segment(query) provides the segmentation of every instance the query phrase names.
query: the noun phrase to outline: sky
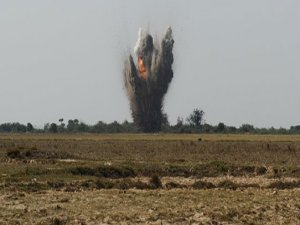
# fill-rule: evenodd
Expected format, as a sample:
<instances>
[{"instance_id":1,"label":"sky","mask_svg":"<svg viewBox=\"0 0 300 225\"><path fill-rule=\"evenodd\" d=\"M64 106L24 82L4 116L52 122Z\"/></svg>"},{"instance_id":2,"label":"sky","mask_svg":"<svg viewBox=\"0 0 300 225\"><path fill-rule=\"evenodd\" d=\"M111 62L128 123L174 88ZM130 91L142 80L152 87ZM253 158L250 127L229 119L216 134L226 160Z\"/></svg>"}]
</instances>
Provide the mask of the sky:
<instances>
[{"instance_id":1,"label":"sky","mask_svg":"<svg viewBox=\"0 0 300 225\"><path fill-rule=\"evenodd\" d=\"M256 127L289 127L300 123L300 28L300 0L253 0L249 1L237 0L126 0L42 0L2 0L0 7L0 123L9 122L31 123L37 126L42 126L48 122L58 122L59 118L70 119L78 119L89 124L94 124L99 121L109 122L116 121L122 122L126 119L132 121L128 101L122 80L123 61L133 50L140 27L151 33L154 37L160 39L168 26L172 27L175 41L174 50L174 77L165 99L164 111L168 114L171 124L176 123L178 116L185 118L197 107L205 111L205 121L213 125L223 122L228 125L239 126L246 123L252 124Z\"/></svg>"}]
</instances>

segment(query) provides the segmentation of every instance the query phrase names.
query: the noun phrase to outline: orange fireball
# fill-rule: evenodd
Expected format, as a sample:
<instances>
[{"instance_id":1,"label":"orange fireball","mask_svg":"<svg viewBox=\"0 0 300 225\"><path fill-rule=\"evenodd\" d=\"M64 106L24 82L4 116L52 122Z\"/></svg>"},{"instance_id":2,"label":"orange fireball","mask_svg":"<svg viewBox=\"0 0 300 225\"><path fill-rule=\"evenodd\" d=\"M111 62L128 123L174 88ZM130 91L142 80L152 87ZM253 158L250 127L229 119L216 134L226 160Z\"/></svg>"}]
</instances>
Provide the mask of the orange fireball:
<instances>
[{"instance_id":1,"label":"orange fireball","mask_svg":"<svg viewBox=\"0 0 300 225\"><path fill-rule=\"evenodd\" d=\"M144 57L140 56L138 58L138 69L142 79L146 80L147 78L147 72L146 67L144 63L143 58Z\"/></svg>"}]
</instances>

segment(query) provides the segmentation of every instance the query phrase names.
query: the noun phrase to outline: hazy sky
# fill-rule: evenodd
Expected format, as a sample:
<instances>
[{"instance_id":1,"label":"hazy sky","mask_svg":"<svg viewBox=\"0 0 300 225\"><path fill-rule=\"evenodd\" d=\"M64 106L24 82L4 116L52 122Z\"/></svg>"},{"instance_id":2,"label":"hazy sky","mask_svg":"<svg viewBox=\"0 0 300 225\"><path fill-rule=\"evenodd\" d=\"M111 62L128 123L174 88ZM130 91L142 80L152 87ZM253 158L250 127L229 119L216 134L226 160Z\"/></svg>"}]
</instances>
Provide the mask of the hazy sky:
<instances>
[{"instance_id":1,"label":"hazy sky","mask_svg":"<svg viewBox=\"0 0 300 225\"><path fill-rule=\"evenodd\" d=\"M206 122L212 124L222 123L238 126L244 123L250 123L258 127L287 127L300 123L300 0L253 0L249 1L237 0L147 0L86 0L2 0L0 4L0 103L0 123L18 121L24 123L29 122L41 126L47 122L56 122L59 118L72 119L77 118L92 125L100 120L105 122L131 120L128 101L122 83L122 62L132 49L136 41L138 28L143 27L159 38L170 24L174 30L175 48L174 78L165 100L165 110L171 122L175 123L178 116L186 117L196 107L204 109Z\"/></svg>"}]
</instances>

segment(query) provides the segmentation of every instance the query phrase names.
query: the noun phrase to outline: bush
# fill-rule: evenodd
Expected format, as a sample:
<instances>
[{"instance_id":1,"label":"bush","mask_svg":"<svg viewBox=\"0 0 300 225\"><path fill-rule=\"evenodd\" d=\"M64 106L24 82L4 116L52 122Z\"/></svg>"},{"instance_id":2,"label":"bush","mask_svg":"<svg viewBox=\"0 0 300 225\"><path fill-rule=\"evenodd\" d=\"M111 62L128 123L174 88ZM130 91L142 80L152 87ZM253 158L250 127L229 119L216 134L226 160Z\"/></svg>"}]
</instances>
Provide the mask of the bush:
<instances>
[{"instance_id":1,"label":"bush","mask_svg":"<svg viewBox=\"0 0 300 225\"><path fill-rule=\"evenodd\" d=\"M258 167L256 169L256 174L258 175L262 175L266 173L267 172L267 168L262 166Z\"/></svg>"},{"instance_id":2,"label":"bush","mask_svg":"<svg viewBox=\"0 0 300 225\"><path fill-rule=\"evenodd\" d=\"M132 188L134 188L134 182L133 182L129 179L123 179L119 181L114 185L114 188L125 190Z\"/></svg>"},{"instance_id":3,"label":"bush","mask_svg":"<svg viewBox=\"0 0 300 225\"><path fill-rule=\"evenodd\" d=\"M64 187L65 185L63 181L52 181L54 182L50 181L47 181L47 185L52 188L56 189L60 189Z\"/></svg>"},{"instance_id":4,"label":"bush","mask_svg":"<svg viewBox=\"0 0 300 225\"><path fill-rule=\"evenodd\" d=\"M110 189L114 187L114 183L106 179L100 179L96 181L96 188L99 189Z\"/></svg>"},{"instance_id":5,"label":"bush","mask_svg":"<svg viewBox=\"0 0 300 225\"><path fill-rule=\"evenodd\" d=\"M167 189L182 188L188 188L186 187L188 186L184 185L178 183L172 182L167 182L169 183L165 183L167 184L165 185Z\"/></svg>"},{"instance_id":6,"label":"bush","mask_svg":"<svg viewBox=\"0 0 300 225\"><path fill-rule=\"evenodd\" d=\"M135 188L143 190L146 189L151 189L151 186L150 185L139 180L135 182L134 185Z\"/></svg>"},{"instance_id":7,"label":"bush","mask_svg":"<svg viewBox=\"0 0 300 225\"><path fill-rule=\"evenodd\" d=\"M283 189L287 189L300 188L300 181L287 182L277 181L278 182L274 182L267 186L269 188Z\"/></svg>"},{"instance_id":8,"label":"bush","mask_svg":"<svg viewBox=\"0 0 300 225\"><path fill-rule=\"evenodd\" d=\"M87 167L74 167L76 168L71 168L70 171L73 175L90 176L94 176L96 174L95 169Z\"/></svg>"},{"instance_id":9,"label":"bush","mask_svg":"<svg viewBox=\"0 0 300 225\"><path fill-rule=\"evenodd\" d=\"M154 189L161 188L162 188L162 184L160 179L158 175L153 175L150 180L150 184Z\"/></svg>"},{"instance_id":10,"label":"bush","mask_svg":"<svg viewBox=\"0 0 300 225\"><path fill-rule=\"evenodd\" d=\"M132 177L136 176L136 172L131 168L127 167L112 167L108 166L110 167L98 167L97 170L97 175L101 177L112 178L121 178Z\"/></svg>"},{"instance_id":11,"label":"bush","mask_svg":"<svg viewBox=\"0 0 300 225\"><path fill-rule=\"evenodd\" d=\"M195 189L210 189L215 188L215 185L209 182L201 181L197 181L191 186Z\"/></svg>"},{"instance_id":12,"label":"bush","mask_svg":"<svg viewBox=\"0 0 300 225\"><path fill-rule=\"evenodd\" d=\"M54 225L64 225L68 222L64 219L55 217L55 218L52 219L51 224Z\"/></svg>"},{"instance_id":13,"label":"bush","mask_svg":"<svg viewBox=\"0 0 300 225\"><path fill-rule=\"evenodd\" d=\"M127 167L119 167L105 166L102 166L94 168L86 167L78 167L72 168L69 170L73 175L90 176L94 176L108 178L115 178L115 179L119 178L134 177L136 176L136 172L131 168Z\"/></svg>"},{"instance_id":14,"label":"bush","mask_svg":"<svg viewBox=\"0 0 300 225\"><path fill-rule=\"evenodd\" d=\"M227 162L219 161L212 161L212 162L205 164L199 164L196 166L195 167L193 172L195 176L200 177L198 178L205 177L213 177L226 174L230 171L228 170L232 170L233 166L226 163Z\"/></svg>"},{"instance_id":15,"label":"bush","mask_svg":"<svg viewBox=\"0 0 300 225\"><path fill-rule=\"evenodd\" d=\"M238 185L229 180L225 180L221 182L217 185L217 187L222 188L230 189L235 190L238 188Z\"/></svg>"},{"instance_id":16,"label":"bush","mask_svg":"<svg viewBox=\"0 0 300 225\"><path fill-rule=\"evenodd\" d=\"M11 149L13 150L8 150L6 154L7 156L7 157L15 159L16 158L20 158L21 156L21 152L20 151L16 149Z\"/></svg>"}]
</instances>

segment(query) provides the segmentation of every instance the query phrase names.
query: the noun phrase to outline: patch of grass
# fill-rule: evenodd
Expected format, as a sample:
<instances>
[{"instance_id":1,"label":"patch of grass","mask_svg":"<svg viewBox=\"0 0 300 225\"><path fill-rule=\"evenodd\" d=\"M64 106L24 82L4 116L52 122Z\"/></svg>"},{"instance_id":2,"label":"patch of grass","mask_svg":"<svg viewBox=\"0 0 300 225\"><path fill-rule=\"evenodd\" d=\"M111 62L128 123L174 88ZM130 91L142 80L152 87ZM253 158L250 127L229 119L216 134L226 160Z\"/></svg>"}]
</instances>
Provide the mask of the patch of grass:
<instances>
[{"instance_id":1,"label":"patch of grass","mask_svg":"<svg viewBox=\"0 0 300 225\"><path fill-rule=\"evenodd\" d=\"M165 186L167 189L182 188L186 188L189 186L181 184L174 182L169 182L165 184Z\"/></svg>"},{"instance_id":2,"label":"patch of grass","mask_svg":"<svg viewBox=\"0 0 300 225\"><path fill-rule=\"evenodd\" d=\"M300 168L299 167L297 168L291 168L290 171L290 175L294 177L300 177Z\"/></svg>"},{"instance_id":3,"label":"patch of grass","mask_svg":"<svg viewBox=\"0 0 300 225\"><path fill-rule=\"evenodd\" d=\"M129 179L122 179L121 181L115 182L114 187L115 188L123 190L126 190L134 187L134 182L133 182Z\"/></svg>"},{"instance_id":4,"label":"patch of grass","mask_svg":"<svg viewBox=\"0 0 300 225\"><path fill-rule=\"evenodd\" d=\"M229 180L225 180L223 181L219 183L218 183L217 187L220 188L229 189L236 190L239 186L239 185Z\"/></svg>"},{"instance_id":5,"label":"patch of grass","mask_svg":"<svg viewBox=\"0 0 300 225\"><path fill-rule=\"evenodd\" d=\"M28 192L37 192L42 190L46 190L48 189L46 184L41 183L37 182L32 182L28 183L20 183L14 184L15 188L16 188L21 191Z\"/></svg>"},{"instance_id":6,"label":"patch of grass","mask_svg":"<svg viewBox=\"0 0 300 225\"><path fill-rule=\"evenodd\" d=\"M206 164L199 164L194 167L193 171L195 176L199 177L197 178L208 177L214 177L220 175L226 175L232 167L231 165L225 162L221 161L213 161Z\"/></svg>"},{"instance_id":7,"label":"patch of grass","mask_svg":"<svg viewBox=\"0 0 300 225\"><path fill-rule=\"evenodd\" d=\"M281 181L278 181L274 182L267 186L267 188L283 189L289 189L300 188L300 181L286 182Z\"/></svg>"},{"instance_id":8,"label":"patch of grass","mask_svg":"<svg viewBox=\"0 0 300 225\"><path fill-rule=\"evenodd\" d=\"M69 171L74 175L89 176L93 176L109 178L119 178L134 177L136 176L136 172L132 168L123 166L100 166L95 168L85 167L80 167L70 168Z\"/></svg>"},{"instance_id":9,"label":"patch of grass","mask_svg":"<svg viewBox=\"0 0 300 225\"><path fill-rule=\"evenodd\" d=\"M198 178L226 176L226 175L251 177L263 174L266 178L295 177L300 178L300 171L299 167L300 161L300 136L265 136L235 135L201 135L202 141L197 141L200 135L169 135L165 134L151 135L129 135L125 134L113 135L92 135L88 134L64 135L0 135L0 182L4 184L27 183L34 179L45 184L46 188L55 189L67 188L72 183L80 189L103 188L107 189L112 188L124 189L133 188L143 189L160 187L149 183L138 182L126 178L143 177L151 178L155 175L159 177L194 177ZM166 188L186 188L171 182L165 185ZM223 187L232 188L229 184L222 184ZM97 186L95 180L101 180ZM77 159L75 160L60 160L62 159Z\"/></svg>"},{"instance_id":10,"label":"patch of grass","mask_svg":"<svg viewBox=\"0 0 300 225\"><path fill-rule=\"evenodd\" d=\"M196 183L195 181L193 185L192 183L192 188L197 189L211 189L216 187L215 185L210 182L202 181L196 181Z\"/></svg>"},{"instance_id":11,"label":"patch of grass","mask_svg":"<svg viewBox=\"0 0 300 225\"><path fill-rule=\"evenodd\" d=\"M47 185L51 188L56 189L60 189L64 187L65 185L66 184L62 181L47 181Z\"/></svg>"},{"instance_id":12,"label":"patch of grass","mask_svg":"<svg viewBox=\"0 0 300 225\"><path fill-rule=\"evenodd\" d=\"M41 175L48 174L49 170L47 170L47 169L35 166L27 166L24 172L24 175L27 176L36 176Z\"/></svg>"},{"instance_id":13,"label":"patch of grass","mask_svg":"<svg viewBox=\"0 0 300 225\"><path fill-rule=\"evenodd\" d=\"M167 165L160 169L163 171L157 171L157 173L162 175L165 176L177 176L186 177L190 176L191 172L191 171L188 166L175 164L169 164L171 165ZM151 175L155 175L153 172Z\"/></svg>"},{"instance_id":14,"label":"patch of grass","mask_svg":"<svg viewBox=\"0 0 300 225\"><path fill-rule=\"evenodd\" d=\"M6 151L6 155L8 158L15 159L66 159L71 158L73 157L69 154L65 152L47 151L38 150L36 147L25 147L21 146L19 147L10 148Z\"/></svg>"},{"instance_id":15,"label":"patch of grass","mask_svg":"<svg viewBox=\"0 0 300 225\"><path fill-rule=\"evenodd\" d=\"M239 184L238 187L243 188L260 188L260 185L257 183L251 183L249 184Z\"/></svg>"},{"instance_id":16,"label":"patch of grass","mask_svg":"<svg viewBox=\"0 0 300 225\"><path fill-rule=\"evenodd\" d=\"M255 175L256 169L256 167L255 166L243 165L241 166L232 166L230 170L229 174L233 176L240 176L251 175Z\"/></svg>"},{"instance_id":17,"label":"patch of grass","mask_svg":"<svg viewBox=\"0 0 300 225\"><path fill-rule=\"evenodd\" d=\"M150 183L150 184L145 183L138 180L139 181L134 181L130 179L126 178L126 179L119 180L116 182L114 184L113 188L125 190L132 189L140 189L142 190L147 189L151 189L153 188L153 184Z\"/></svg>"},{"instance_id":18,"label":"patch of grass","mask_svg":"<svg viewBox=\"0 0 300 225\"><path fill-rule=\"evenodd\" d=\"M103 177L112 178L119 178L130 177L134 177L136 176L136 172L131 168L127 167L108 167L102 166L104 167L99 167L98 166L97 171L99 175L99 176Z\"/></svg>"},{"instance_id":19,"label":"patch of grass","mask_svg":"<svg viewBox=\"0 0 300 225\"><path fill-rule=\"evenodd\" d=\"M84 166L83 167L77 166L79 167L70 168L69 171L70 172L74 175L87 176L95 176L97 172L97 170L96 169Z\"/></svg>"},{"instance_id":20,"label":"patch of grass","mask_svg":"<svg viewBox=\"0 0 300 225\"><path fill-rule=\"evenodd\" d=\"M19 150L22 158L23 152L29 151L26 158L50 158L54 159L65 158L73 158L85 160L92 160L123 161L132 160L150 162L175 162L179 159L185 162L189 162L193 163L214 161L223 161L227 163L231 163L235 162L240 165L282 165L282 161L287 165L300 165L300 160L298 156L300 152L300 135L201 135L202 141L195 141L199 138L199 134L193 135L184 135L162 134L158 135L132 134L97 135L89 134L61 134L51 135L47 134L29 135L0 134L1 145L0 146L0 153L9 149ZM287 151L287 146L292 145L293 151Z\"/></svg>"},{"instance_id":21,"label":"patch of grass","mask_svg":"<svg viewBox=\"0 0 300 225\"><path fill-rule=\"evenodd\" d=\"M107 179L98 179L96 182L96 188L99 189L112 189L114 186L114 182L111 181Z\"/></svg>"},{"instance_id":22,"label":"patch of grass","mask_svg":"<svg viewBox=\"0 0 300 225\"><path fill-rule=\"evenodd\" d=\"M95 180L95 187L98 189L119 189L123 190L134 189L138 189L142 190L147 189L152 189L153 187L151 184L145 183L139 180L137 181L127 178L118 180L112 180L104 178L100 179L99 178L96 182Z\"/></svg>"}]
</instances>

